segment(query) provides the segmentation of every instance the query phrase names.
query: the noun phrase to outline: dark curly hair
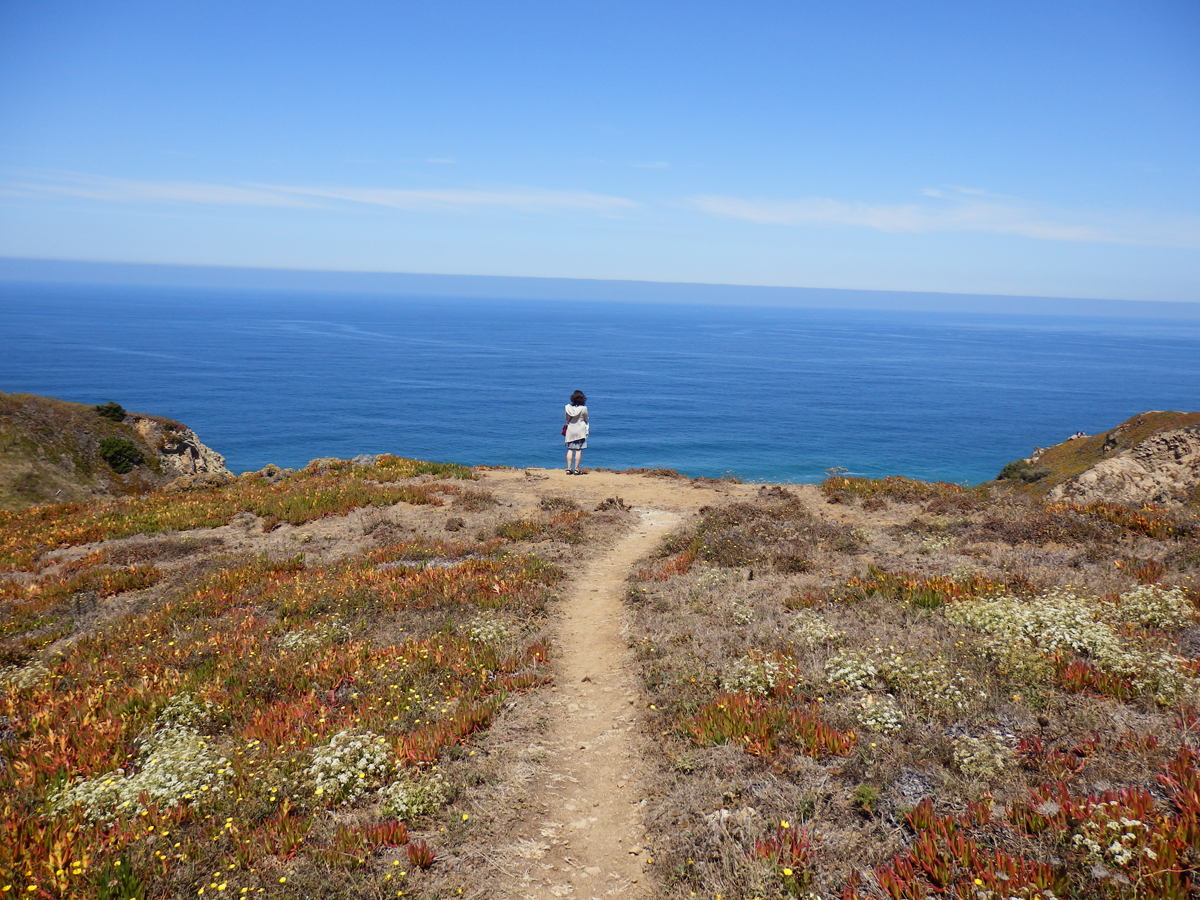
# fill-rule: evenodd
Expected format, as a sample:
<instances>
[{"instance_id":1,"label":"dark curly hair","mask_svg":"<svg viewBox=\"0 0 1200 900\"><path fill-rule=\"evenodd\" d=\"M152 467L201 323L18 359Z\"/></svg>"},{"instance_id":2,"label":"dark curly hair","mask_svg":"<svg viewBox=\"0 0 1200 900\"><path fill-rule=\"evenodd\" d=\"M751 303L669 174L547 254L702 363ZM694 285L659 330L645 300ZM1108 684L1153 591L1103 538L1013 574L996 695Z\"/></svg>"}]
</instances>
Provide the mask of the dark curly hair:
<instances>
[{"instance_id":1,"label":"dark curly hair","mask_svg":"<svg viewBox=\"0 0 1200 900\"><path fill-rule=\"evenodd\" d=\"M586 404L586 397L582 391L577 390L572 393L570 400L571 404L578 406Z\"/></svg>"}]
</instances>

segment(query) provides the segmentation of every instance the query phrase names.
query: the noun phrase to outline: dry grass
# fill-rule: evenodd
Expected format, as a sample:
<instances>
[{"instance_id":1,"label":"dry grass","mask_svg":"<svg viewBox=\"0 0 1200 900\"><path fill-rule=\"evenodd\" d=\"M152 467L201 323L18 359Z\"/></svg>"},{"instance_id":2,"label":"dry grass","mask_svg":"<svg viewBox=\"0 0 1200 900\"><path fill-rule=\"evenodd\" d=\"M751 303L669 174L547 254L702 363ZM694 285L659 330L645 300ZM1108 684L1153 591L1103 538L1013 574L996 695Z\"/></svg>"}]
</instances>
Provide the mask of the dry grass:
<instances>
[{"instance_id":1,"label":"dry grass","mask_svg":"<svg viewBox=\"0 0 1200 900\"><path fill-rule=\"evenodd\" d=\"M99 416L91 406L28 394L9 394L0 392L0 510L16 510L35 504L89 499L100 494L123 495L136 493L159 486L167 480L158 469L156 448L147 443L134 428ZM99 443L108 436L129 440L143 452L147 461L125 475L116 475L99 454Z\"/></svg>"},{"instance_id":2,"label":"dry grass","mask_svg":"<svg viewBox=\"0 0 1200 900\"><path fill-rule=\"evenodd\" d=\"M1192 896L1200 873L1200 845L1185 837L1200 808L1179 785L1193 779L1200 641L1194 513L1185 511L1049 507L997 487L987 492L894 479L878 481L833 478L822 487L827 503L809 506L782 490L763 490L756 502L708 510L696 527L673 537L631 583L632 647L651 707L657 753L649 821L655 822L654 872L663 897L1035 897L1161 897ZM1113 644L1063 645L1053 628L1064 613L1047 612L1032 643L982 629L967 613L996 595L1013 597L1008 615L1054 606L1057 590L1074 592L1064 608ZM788 724L799 709L852 741L848 751L815 749ZM1133 854L1088 850L1113 820ZM1151 598L1172 597L1183 613L1140 612L1138 588L1149 582ZM1171 858L1176 873L1163 875L1154 855ZM1148 658L1166 653L1161 672Z\"/></svg>"}]
</instances>

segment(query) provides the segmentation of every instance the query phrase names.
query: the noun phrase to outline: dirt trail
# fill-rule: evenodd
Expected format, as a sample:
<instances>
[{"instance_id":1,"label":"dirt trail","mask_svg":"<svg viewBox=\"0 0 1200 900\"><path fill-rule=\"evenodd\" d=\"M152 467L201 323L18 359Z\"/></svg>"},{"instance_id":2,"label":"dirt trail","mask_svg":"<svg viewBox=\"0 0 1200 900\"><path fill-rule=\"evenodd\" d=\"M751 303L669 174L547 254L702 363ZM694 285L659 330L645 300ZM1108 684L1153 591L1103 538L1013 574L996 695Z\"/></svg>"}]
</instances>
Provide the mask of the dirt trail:
<instances>
[{"instance_id":1,"label":"dirt trail","mask_svg":"<svg viewBox=\"0 0 1200 900\"><path fill-rule=\"evenodd\" d=\"M631 896L642 875L640 798L638 779L639 747L637 689L625 664L627 649L623 623L623 598L630 566L652 549L680 517L664 510L643 510L635 530L578 574L564 603L558 638L558 685L549 709L555 714L543 747L547 762L531 798L534 813L525 824L516 848L525 865L509 874L518 876L510 887L512 894L532 898Z\"/></svg>"},{"instance_id":2,"label":"dirt trail","mask_svg":"<svg viewBox=\"0 0 1200 900\"><path fill-rule=\"evenodd\" d=\"M642 745L640 695L630 664L624 617L624 597L631 568L699 506L754 491L752 486L717 484L694 485L686 481L597 473L574 479L549 469L525 472L489 472L482 481L497 494L532 503L538 495L550 492L572 496L583 504L618 495L632 504L638 518L632 531L574 571L564 596L554 642L557 652L556 686L549 694L546 712L547 730L537 745L525 749L525 756L539 763L530 781L526 815L505 846L497 848L492 858L504 883L490 885L497 895L542 900L565 898L639 897L645 894L641 778Z\"/></svg>"},{"instance_id":3,"label":"dirt trail","mask_svg":"<svg viewBox=\"0 0 1200 900\"><path fill-rule=\"evenodd\" d=\"M608 549L594 549L595 557L575 567L567 566L572 578L563 594L553 640L556 656L556 685L542 697L543 732L527 735L528 746L509 746L521 762L521 817L486 857L492 875L485 896L539 900L595 900L618 896L635 900L655 896L654 886L646 870L649 859L643 781L646 742L654 738L643 731L644 698L630 656L624 601L632 568L655 549L670 531L683 524L705 506L753 499L760 486L594 472L585 478L571 478L558 470L488 471L482 484L515 507L536 508L540 496L566 496L589 510L601 499L618 496L631 505L637 516L635 527ZM788 489L816 507L821 499L814 485L794 485ZM853 511L840 508L826 515L841 522L855 519Z\"/></svg>"}]
</instances>

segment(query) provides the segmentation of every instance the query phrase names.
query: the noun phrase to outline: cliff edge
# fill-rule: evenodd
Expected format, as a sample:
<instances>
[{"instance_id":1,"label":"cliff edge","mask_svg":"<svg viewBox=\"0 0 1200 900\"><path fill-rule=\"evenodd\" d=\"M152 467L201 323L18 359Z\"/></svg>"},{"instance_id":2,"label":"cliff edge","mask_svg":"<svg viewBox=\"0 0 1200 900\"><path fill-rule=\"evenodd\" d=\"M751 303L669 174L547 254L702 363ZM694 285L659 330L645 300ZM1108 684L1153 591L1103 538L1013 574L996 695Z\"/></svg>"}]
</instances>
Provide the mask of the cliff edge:
<instances>
[{"instance_id":1,"label":"cliff edge","mask_svg":"<svg viewBox=\"0 0 1200 900\"><path fill-rule=\"evenodd\" d=\"M233 479L222 455L204 445L192 429L165 417L127 412L115 402L96 407L36 395L0 393L0 509L12 510L40 504L79 501L164 488L175 482L202 478L218 483Z\"/></svg>"},{"instance_id":2,"label":"cliff edge","mask_svg":"<svg viewBox=\"0 0 1200 900\"><path fill-rule=\"evenodd\" d=\"M1007 464L999 476L1001 480L1013 480L1047 496L1047 500L1085 503L1104 501L1132 504L1152 503L1165 504L1200 502L1200 412L1150 411L1134 416L1112 429L1097 435L1078 435L1049 448L1036 448L1030 458Z\"/></svg>"}]
</instances>

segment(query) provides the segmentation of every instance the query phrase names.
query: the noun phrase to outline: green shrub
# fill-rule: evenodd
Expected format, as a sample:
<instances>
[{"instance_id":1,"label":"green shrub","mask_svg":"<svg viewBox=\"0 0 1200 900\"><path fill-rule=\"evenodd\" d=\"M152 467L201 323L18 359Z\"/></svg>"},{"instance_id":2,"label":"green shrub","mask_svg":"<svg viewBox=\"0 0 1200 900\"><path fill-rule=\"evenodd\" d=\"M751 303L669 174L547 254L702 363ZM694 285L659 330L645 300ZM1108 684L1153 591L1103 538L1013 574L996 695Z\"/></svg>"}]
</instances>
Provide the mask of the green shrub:
<instances>
[{"instance_id":1,"label":"green shrub","mask_svg":"<svg viewBox=\"0 0 1200 900\"><path fill-rule=\"evenodd\" d=\"M857 786L853 795L853 805L863 814L869 816L873 814L881 796L879 788L868 784L864 783Z\"/></svg>"},{"instance_id":2,"label":"green shrub","mask_svg":"<svg viewBox=\"0 0 1200 900\"><path fill-rule=\"evenodd\" d=\"M125 474L144 461L143 453L129 440L122 438L109 436L103 439L99 446L99 454L117 474Z\"/></svg>"},{"instance_id":3,"label":"green shrub","mask_svg":"<svg viewBox=\"0 0 1200 900\"><path fill-rule=\"evenodd\" d=\"M1052 474L1052 470L1044 466L1034 466L1027 460L1022 459L1007 463L997 476L997 480L1018 480L1024 483L1032 483Z\"/></svg>"},{"instance_id":4,"label":"green shrub","mask_svg":"<svg viewBox=\"0 0 1200 900\"><path fill-rule=\"evenodd\" d=\"M95 412L101 416L116 422L122 422L126 414L125 409L119 404L113 401L108 402L94 407Z\"/></svg>"}]
</instances>

